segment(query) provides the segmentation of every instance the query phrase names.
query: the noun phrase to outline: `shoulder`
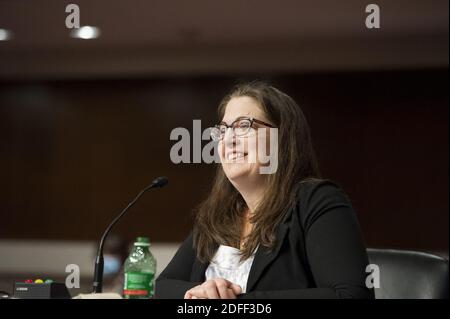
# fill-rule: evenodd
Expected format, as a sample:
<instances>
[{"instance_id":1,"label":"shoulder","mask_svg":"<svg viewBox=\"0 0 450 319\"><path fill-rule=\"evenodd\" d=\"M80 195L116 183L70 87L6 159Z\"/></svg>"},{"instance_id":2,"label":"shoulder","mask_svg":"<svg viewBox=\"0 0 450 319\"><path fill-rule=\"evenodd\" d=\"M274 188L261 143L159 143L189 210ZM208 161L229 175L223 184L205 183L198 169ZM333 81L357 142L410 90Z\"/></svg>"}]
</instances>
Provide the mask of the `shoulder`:
<instances>
[{"instance_id":1,"label":"shoulder","mask_svg":"<svg viewBox=\"0 0 450 319\"><path fill-rule=\"evenodd\" d=\"M296 186L296 207L297 213L302 224L306 228L315 220L324 214L330 212L335 211L340 208L347 208L347 210L353 212L352 204L348 196L339 184L329 179L310 179L299 182Z\"/></svg>"},{"instance_id":2,"label":"shoulder","mask_svg":"<svg viewBox=\"0 0 450 319\"><path fill-rule=\"evenodd\" d=\"M311 178L312 179L307 179L300 182L296 184L296 190L297 200L301 200L305 203L309 204L313 204L318 201L329 199L342 199L349 200L347 195L340 185L333 181L329 179L325 179Z\"/></svg>"}]
</instances>

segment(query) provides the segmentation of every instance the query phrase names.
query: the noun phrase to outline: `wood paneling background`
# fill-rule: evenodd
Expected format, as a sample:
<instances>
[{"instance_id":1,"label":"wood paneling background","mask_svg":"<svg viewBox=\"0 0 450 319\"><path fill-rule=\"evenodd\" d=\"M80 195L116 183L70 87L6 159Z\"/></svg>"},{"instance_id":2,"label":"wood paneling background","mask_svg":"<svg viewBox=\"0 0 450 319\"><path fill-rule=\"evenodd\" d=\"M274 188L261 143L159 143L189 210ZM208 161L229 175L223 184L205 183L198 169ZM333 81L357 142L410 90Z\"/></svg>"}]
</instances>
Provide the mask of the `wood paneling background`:
<instances>
[{"instance_id":1,"label":"wood paneling background","mask_svg":"<svg viewBox=\"0 0 450 319\"><path fill-rule=\"evenodd\" d=\"M108 223L134 196L156 176L167 175L170 181L167 188L155 190L145 196L113 231L129 240L138 235L148 235L152 241L180 241L187 235L192 222L191 210L207 193L214 170L213 164L172 164L168 155L174 142L168 137L174 127L185 127L192 131L192 119L201 119L203 129L215 123L217 103L238 79L255 79L258 75L142 78L115 80L99 79L68 81L0 82L0 238L78 239L85 240L97 239ZM295 98L303 108L310 123L323 174L339 183L349 195L357 212L367 242L369 246L440 250L448 250L448 69L431 70L336 73L315 73L263 76Z\"/></svg>"}]
</instances>

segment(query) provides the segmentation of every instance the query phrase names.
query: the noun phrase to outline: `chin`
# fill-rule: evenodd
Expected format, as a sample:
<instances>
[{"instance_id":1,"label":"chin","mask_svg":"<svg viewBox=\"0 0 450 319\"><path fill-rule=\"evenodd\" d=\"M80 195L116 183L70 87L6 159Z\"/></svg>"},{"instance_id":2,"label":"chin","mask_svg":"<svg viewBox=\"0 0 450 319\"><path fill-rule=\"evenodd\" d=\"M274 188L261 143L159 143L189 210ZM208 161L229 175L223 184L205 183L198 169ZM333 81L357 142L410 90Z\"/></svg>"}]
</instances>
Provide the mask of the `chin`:
<instances>
[{"instance_id":1,"label":"chin","mask_svg":"<svg viewBox=\"0 0 450 319\"><path fill-rule=\"evenodd\" d=\"M227 167L223 167L225 174L229 180L233 183L234 182L238 182L249 178L252 174L253 168L248 164L227 164L226 163Z\"/></svg>"}]
</instances>

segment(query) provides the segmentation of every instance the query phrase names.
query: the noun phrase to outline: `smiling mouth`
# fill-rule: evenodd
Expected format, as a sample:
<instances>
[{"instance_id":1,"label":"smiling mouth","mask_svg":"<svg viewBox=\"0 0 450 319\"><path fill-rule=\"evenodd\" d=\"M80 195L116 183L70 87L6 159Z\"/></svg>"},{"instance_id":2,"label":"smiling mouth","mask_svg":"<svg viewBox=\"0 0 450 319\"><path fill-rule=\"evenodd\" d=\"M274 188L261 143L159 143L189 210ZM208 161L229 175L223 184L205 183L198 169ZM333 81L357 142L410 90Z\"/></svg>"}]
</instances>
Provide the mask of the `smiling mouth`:
<instances>
[{"instance_id":1,"label":"smiling mouth","mask_svg":"<svg viewBox=\"0 0 450 319\"><path fill-rule=\"evenodd\" d=\"M227 156L227 160L232 161L239 159L245 158L248 154L247 153L237 152L232 152L234 153L229 153Z\"/></svg>"}]
</instances>

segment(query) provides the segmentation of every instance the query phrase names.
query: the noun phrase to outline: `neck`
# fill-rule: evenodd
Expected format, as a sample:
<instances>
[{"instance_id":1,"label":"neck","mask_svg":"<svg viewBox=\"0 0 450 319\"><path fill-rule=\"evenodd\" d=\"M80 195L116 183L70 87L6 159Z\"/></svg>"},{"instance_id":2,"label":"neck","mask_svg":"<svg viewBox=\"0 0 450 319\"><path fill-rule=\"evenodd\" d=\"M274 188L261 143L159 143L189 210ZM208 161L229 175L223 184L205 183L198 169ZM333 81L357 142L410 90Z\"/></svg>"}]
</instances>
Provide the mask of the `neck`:
<instances>
[{"instance_id":1,"label":"neck","mask_svg":"<svg viewBox=\"0 0 450 319\"><path fill-rule=\"evenodd\" d=\"M264 196L265 188L265 182L258 182L260 183L244 184L239 183L234 184L235 187L239 192L245 201L249 210L248 213L253 214L257 207L262 200Z\"/></svg>"}]
</instances>

